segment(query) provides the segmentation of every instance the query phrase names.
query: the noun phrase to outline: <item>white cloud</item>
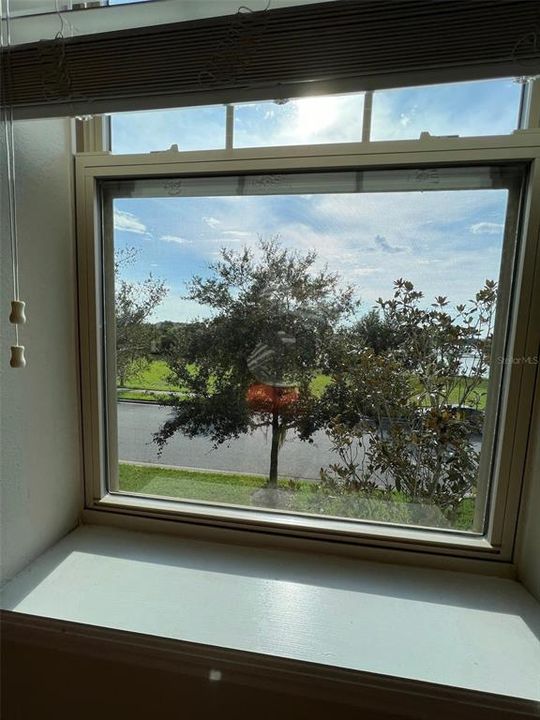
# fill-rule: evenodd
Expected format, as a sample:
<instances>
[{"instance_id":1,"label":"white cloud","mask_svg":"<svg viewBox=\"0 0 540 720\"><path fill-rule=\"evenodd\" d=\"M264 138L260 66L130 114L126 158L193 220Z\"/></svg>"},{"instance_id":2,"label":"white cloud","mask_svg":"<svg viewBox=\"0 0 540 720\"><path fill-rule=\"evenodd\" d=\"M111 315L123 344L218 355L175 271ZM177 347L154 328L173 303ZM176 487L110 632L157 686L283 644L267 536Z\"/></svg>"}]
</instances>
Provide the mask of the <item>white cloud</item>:
<instances>
[{"instance_id":1,"label":"white cloud","mask_svg":"<svg viewBox=\"0 0 540 720\"><path fill-rule=\"evenodd\" d=\"M146 226L138 217L126 211L114 210L114 229L117 230L143 235L148 234Z\"/></svg>"},{"instance_id":2,"label":"white cloud","mask_svg":"<svg viewBox=\"0 0 540 720\"><path fill-rule=\"evenodd\" d=\"M284 246L304 253L313 249L319 254L315 271L320 270L327 262L329 270L338 272L344 284L351 283L362 301L362 311L368 310L379 297L391 297L395 278L404 277L425 293L426 304L430 303L435 295L448 295L452 304L467 301L483 284L486 278L498 278L502 235L486 235L482 243L472 243L470 235L474 226L503 225L506 190L478 190L473 191L330 193L308 195L288 206L282 198L258 196L233 196L214 199L206 211L213 213L202 219L210 229L214 220L218 227L200 234L202 214L198 204L192 206L186 199L185 216L179 217L175 205L165 227L174 228L182 220L184 234L195 241L199 258L193 270L204 273L206 264L220 257L219 247L239 248L245 243L258 258L257 235L268 239L278 233ZM160 312L161 318L188 319L199 314L195 306L184 307L178 290L178 303L168 302ZM166 270L172 280L176 277L177 270L171 267ZM162 236L172 242L177 235Z\"/></svg>"},{"instance_id":3,"label":"white cloud","mask_svg":"<svg viewBox=\"0 0 540 720\"><path fill-rule=\"evenodd\" d=\"M225 247L227 243L243 242L244 241L238 238L216 237L209 238L202 238L199 244L202 247L206 247L209 252L214 250L213 244L219 244Z\"/></svg>"},{"instance_id":4,"label":"white cloud","mask_svg":"<svg viewBox=\"0 0 540 720\"><path fill-rule=\"evenodd\" d=\"M378 249L386 253L393 254L403 252L405 248L396 245L392 245L386 238L380 235L375 235L374 242Z\"/></svg>"},{"instance_id":5,"label":"white cloud","mask_svg":"<svg viewBox=\"0 0 540 720\"><path fill-rule=\"evenodd\" d=\"M212 228L215 228L221 224L221 221L214 217L211 216L207 217L205 216L202 218L205 223Z\"/></svg>"},{"instance_id":6,"label":"white cloud","mask_svg":"<svg viewBox=\"0 0 540 720\"><path fill-rule=\"evenodd\" d=\"M368 266L364 267L358 267L351 270L349 274L353 276L360 276L371 275L371 274L383 272L383 268L379 267L371 267Z\"/></svg>"},{"instance_id":7,"label":"white cloud","mask_svg":"<svg viewBox=\"0 0 540 720\"><path fill-rule=\"evenodd\" d=\"M480 190L473 192L444 191L428 193L374 193L312 196L308 210L301 216L304 222L288 222L264 208L258 221L248 213L245 220L265 236L267 227L277 226L283 244L302 251L316 250L321 264L327 262L330 269L338 271L344 282L350 282L356 287L365 310L380 296L389 297L393 289L392 282L400 276L409 279L424 293L429 303L435 295L446 294L453 303L466 302L483 284L486 277L497 278L500 259L500 241L495 236L489 247L477 248L466 241L473 220L505 211L501 192ZM375 236L382 237L386 242L374 242Z\"/></svg>"},{"instance_id":8,"label":"white cloud","mask_svg":"<svg viewBox=\"0 0 540 720\"><path fill-rule=\"evenodd\" d=\"M400 116L400 121L399 119L400 124L404 127L406 127L411 124L412 120L411 115L409 115L402 113Z\"/></svg>"},{"instance_id":9,"label":"white cloud","mask_svg":"<svg viewBox=\"0 0 540 720\"><path fill-rule=\"evenodd\" d=\"M160 237L160 239L167 242L171 242L183 245L184 244L190 244L193 242L192 241L184 238L172 235L164 235Z\"/></svg>"},{"instance_id":10,"label":"white cloud","mask_svg":"<svg viewBox=\"0 0 540 720\"><path fill-rule=\"evenodd\" d=\"M497 235L501 233L503 229L503 225L501 223L487 222L480 222L474 224L470 226L470 229L473 234L482 234Z\"/></svg>"},{"instance_id":11,"label":"white cloud","mask_svg":"<svg viewBox=\"0 0 540 720\"><path fill-rule=\"evenodd\" d=\"M189 322L197 318L207 317L211 315L211 310L206 307L201 305L194 301L186 300L183 296L185 293L185 287L171 287L169 293L162 302L156 308L151 318L152 322L168 320L173 320L179 322Z\"/></svg>"}]
</instances>

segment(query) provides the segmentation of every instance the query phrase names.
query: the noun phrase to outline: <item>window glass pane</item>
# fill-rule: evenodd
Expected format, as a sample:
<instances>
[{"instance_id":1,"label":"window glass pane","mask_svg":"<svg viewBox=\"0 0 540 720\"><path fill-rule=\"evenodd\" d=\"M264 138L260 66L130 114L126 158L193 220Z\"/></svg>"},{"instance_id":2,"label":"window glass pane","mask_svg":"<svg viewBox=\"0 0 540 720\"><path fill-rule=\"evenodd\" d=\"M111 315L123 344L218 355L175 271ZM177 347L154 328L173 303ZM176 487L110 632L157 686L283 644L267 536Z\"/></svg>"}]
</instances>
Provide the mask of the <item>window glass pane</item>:
<instances>
[{"instance_id":1,"label":"window glass pane","mask_svg":"<svg viewBox=\"0 0 540 720\"><path fill-rule=\"evenodd\" d=\"M264 146L284 146L293 144L313 144L347 142L360 142L362 133L363 94L337 96L323 96L291 100L282 105L275 102L261 102L235 105L234 146L238 148Z\"/></svg>"},{"instance_id":2,"label":"window glass pane","mask_svg":"<svg viewBox=\"0 0 540 720\"><path fill-rule=\"evenodd\" d=\"M119 113L111 115L111 149L114 154L144 153L169 149L171 145L177 144L180 151L216 149L223 149L225 145L225 106L210 106L139 112Z\"/></svg>"},{"instance_id":3,"label":"window glass pane","mask_svg":"<svg viewBox=\"0 0 540 720\"><path fill-rule=\"evenodd\" d=\"M479 530L487 495L479 489L489 472L493 419L503 365L497 353L506 315L504 308L497 309L500 326L494 339L496 300L506 294L508 273L500 274L507 206L517 170L478 167L185 178L106 184L105 227L113 225L115 291L109 298L109 317L117 332L107 360L116 364L118 428L119 490L196 501L346 518L470 531Z\"/></svg>"},{"instance_id":4,"label":"window glass pane","mask_svg":"<svg viewBox=\"0 0 540 720\"><path fill-rule=\"evenodd\" d=\"M378 91L374 93L371 133L371 140L418 139L421 132L426 131L434 135L482 136L487 135L508 134L517 128L522 85L509 79L438 85Z\"/></svg>"}]
</instances>

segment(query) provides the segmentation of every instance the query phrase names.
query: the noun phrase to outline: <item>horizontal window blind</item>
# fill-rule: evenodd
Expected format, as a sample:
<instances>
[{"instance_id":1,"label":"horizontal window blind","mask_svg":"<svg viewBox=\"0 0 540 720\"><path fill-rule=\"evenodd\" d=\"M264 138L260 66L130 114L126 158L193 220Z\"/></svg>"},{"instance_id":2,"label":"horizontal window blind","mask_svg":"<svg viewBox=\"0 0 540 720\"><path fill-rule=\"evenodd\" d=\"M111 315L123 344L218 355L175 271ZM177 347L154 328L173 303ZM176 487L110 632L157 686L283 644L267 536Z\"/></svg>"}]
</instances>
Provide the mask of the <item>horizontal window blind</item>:
<instances>
[{"instance_id":1,"label":"horizontal window blind","mask_svg":"<svg viewBox=\"0 0 540 720\"><path fill-rule=\"evenodd\" d=\"M236 14L200 20L43 41L2 50L3 100L14 107L14 118L82 114L295 97L310 94L354 91L496 77L540 74L540 2L533 0L341 0L255 12L242 8Z\"/></svg>"}]
</instances>

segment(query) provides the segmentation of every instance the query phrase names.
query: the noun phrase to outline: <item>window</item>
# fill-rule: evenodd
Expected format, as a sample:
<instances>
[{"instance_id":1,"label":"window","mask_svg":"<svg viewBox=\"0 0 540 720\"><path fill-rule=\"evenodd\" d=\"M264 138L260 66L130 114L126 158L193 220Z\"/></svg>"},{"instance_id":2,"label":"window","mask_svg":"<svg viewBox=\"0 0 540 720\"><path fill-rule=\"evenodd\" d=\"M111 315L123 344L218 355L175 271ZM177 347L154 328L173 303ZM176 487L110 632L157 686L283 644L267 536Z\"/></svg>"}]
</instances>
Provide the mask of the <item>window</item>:
<instances>
[{"instance_id":1,"label":"window","mask_svg":"<svg viewBox=\"0 0 540 720\"><path fill-rule=\"evenodd\" d=\"M312 97L296 100L289 100L281 103L271 102L245 103L235 107L234 118L234 146L239 148L247 147L329 143L334 142L359 142L362 138L364 99L364 93L347 95Z\"/></svg>"},{"instance_id":2,"label":"window","mask_svg":"<svg viewBox=\"0 0 540 720\"><path fill-rule=\"evenodd\" d=\"M373 97L372 140L394 140L418 138L421 131L427 131L434 135L449 135L472 136L495 135L510 133L518 127L522 85L515 80L502 79L389 90L376 92Z\"/></svg>"},{"instance_id":3,"label":"window","mask_svg":"<svg viewBox=\"0 0 540 720\"><path fill-rule=\"evenodd\" d=\"M532 132L486 144L464 139L419 140L414 148L384 145L366 152L323 145L319 148L248 150L227 156L217 153L147 155L79 157L78 183L83 301L83 326L95 329L83 339L83 354L96 359L85 368L85 403L92 403L86 430L87 451L92 460L88 503L93 506L201 519L219 523L370 541L379 544L495 558L509 558L524 458L515 434L529 411L536 330L527 327L527 312L536 284L532 274L538 220L530 205L538 148Z\"/></svg>"},{"instance_id":4,"label":"window","mask_svg":"<svg viewBox=\"0 0 540 720\"><path fill-rule=\"evenodd\" d=\"M499 374L491 361L492 345L503 346L495 334L497 292L507 295L509 264L500 275L504 236L515 239L515 227L505 227L508 213L518 202L522 173L516 168L478 167L451 169L248 175L114 182L104 224L112 228L117 285L107 302L115 306L116 348L108 347L107 358L115 357L118 386L117 433L120 491L360 519L475 530L482 528L486 500L477 493L482 454L486 407L495 410ZM140 354L145 332L151 335L146 355Z\"/></svg>"},{"instance_id":5,"label":"window","mask_svg":"<svg viewBox=\"0 0 540 720\"><path fill-rule=\"evenodd\" d=\"M509 134L518 127L523 84L511 79L437 85L371 92L346 94L310 97L278 101L241 103L230 107L230 114L227 122L224 106L112 114L112 152L117 153L133 153L166 150L176 143L179 150L221 149L227 147L242 148L410 139L418 139L421 132L439 135L475 136ZM227 140L226 125L229 129Z\"/></svg>"},{"instance_id":6,"label":"window","mask_svg":"<svg viewBox=\"0 0 540 720\"><path fill-rule=\"evenodd\" d=\"M119 113L112 116L111 121L112 147L115 153L142 153L169 149L173 145L178 145L179 151L215 149L225 148L225 106L214 106L209 107L185 108L168 110L131 113Z\"/></svg>"}]
</instances>

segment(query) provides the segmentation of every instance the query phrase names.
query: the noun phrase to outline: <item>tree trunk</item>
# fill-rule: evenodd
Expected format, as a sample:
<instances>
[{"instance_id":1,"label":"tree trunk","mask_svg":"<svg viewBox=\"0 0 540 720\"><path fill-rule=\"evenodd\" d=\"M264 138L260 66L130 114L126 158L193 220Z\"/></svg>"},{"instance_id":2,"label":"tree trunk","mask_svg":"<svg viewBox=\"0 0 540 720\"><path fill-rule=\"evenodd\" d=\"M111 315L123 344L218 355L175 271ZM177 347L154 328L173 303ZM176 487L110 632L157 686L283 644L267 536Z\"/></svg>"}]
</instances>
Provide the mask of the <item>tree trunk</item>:
<instances>
[{"instance_id":1,"label":"tree trunk","mask_svg":"<svg viewBox=\"0 0 540 720\"><path fill-rule=\"evenodd\" d=\"M277 488L278 484L278 458L280 446L280 438L279 415L278 411L274 410L272 416L272 431L271 448L270 471L267 486L273 488Z\"/></svg>"}]
</instances>

